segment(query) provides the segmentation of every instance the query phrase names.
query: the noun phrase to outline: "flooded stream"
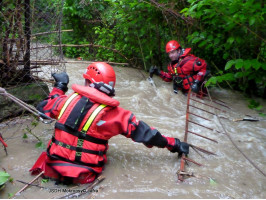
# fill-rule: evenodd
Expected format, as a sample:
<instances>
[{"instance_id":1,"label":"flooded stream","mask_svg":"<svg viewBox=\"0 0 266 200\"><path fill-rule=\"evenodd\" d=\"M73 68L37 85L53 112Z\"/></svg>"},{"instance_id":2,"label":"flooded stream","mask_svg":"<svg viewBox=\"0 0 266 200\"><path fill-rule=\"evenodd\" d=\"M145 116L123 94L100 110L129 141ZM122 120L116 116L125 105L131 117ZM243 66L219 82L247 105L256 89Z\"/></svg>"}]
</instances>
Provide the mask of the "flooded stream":
<instances>
[{"instance_id":1,"label":"flooded stream","mask_svg":"<svg viewBox=\"0 0 266 200\"><path fill-rule=\"evenodd\" d=\"M266 198L266 177L253 167L235 147L223 131L217 117L203 111L190 108L192 112L212 120L208 121L190 115L192 120L201 124L216 129L212 131L194 124L188 125L190 130L219 141L218 144L197 136L189 134L188 141L193 144L218 154L216 156L208 155L201 156L190 148L190 158L204 165L200 167L191 163L186 168L187 172L192 173L196 176L188 178L183 182L178 182L177 175L180 165L180 159L174 154L165 149L161 149L154 147L150 149L122 136L117 136L110 139L109 143L108 160L103 173L105 180L100 184L101 188L92 194L94 198L186 198ZM115 99L120 100L120 106L133 112L137 118L158 129L162 134L183 139L184 137L187 97L180 93L174 94L172 90L172 84L164 82L158 77L154 77L156 88L147 81L148 73L134 69L123 67L114 67L117 75L116 94ZM241 94L216 88L211 90L212 96L226 102L232 109L230 110L218 105L214 105L227 111L226 113L218 111L217 113L223 125L239 148L261 169L266 173L266 121L249 122L245 121L234 122L233 119L242 117L246 114L258 117L257 113L247 107L247 102ZM7 144L8 157L1 146L0 151L0 167L5 169L13 179L13 183L8 182L4 189L0 191L0 198L8 198L8 194L14 194L25 185L15 180L28 182L35 177L30 175L29 170L43 150L35 147L37 139L28 133L28 138L23 139L23 134L27 133L26 128L31 128L33 118L25 116L0 124L0 129ZM25 198L42 199L63 197L67 193L60 189L74 187L70 186L56 185L54 181L40 184L46 188L29 187L15 199ZM74 83L83 84L82 75L86 68L87 64L67 64L66 68L70 78L70 85ZM46 145L53 132L53 124L44 124L40 122L31 132L39 137ZM214 109L195 102L192 104L215 113ZM78 198L88 198L90 194L84 194ZM259 99L265 110L266 103ZM59 190L52 190L48 188L56 188ZM77 188L84 188L83 185Z\"/></svg>"}]
</instances>

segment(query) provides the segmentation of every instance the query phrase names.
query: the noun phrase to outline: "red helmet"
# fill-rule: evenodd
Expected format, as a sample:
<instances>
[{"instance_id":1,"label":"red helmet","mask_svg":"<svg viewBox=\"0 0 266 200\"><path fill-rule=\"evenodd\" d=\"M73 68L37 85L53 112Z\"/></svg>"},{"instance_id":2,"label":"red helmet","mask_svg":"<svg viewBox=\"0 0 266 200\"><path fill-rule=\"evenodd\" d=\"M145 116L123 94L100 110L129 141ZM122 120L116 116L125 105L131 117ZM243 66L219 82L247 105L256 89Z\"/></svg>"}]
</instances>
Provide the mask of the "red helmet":
<instances>
[{"instance_id":1,"label":"red helmet","mask_svg":"<svg viewBox=\"0 0 266 200\"><path fill-rule=\"evenodd\" d=\"M103 62L94 62L88 66L86 71L83 75L84 78L90 80L92 83L97 82L103 82L113 87L114 88L116 80L116 76L114 71L112 67L108 64Z\"/></svg>"},{"instance_id":2,"label":"red helmet","mask_svg":"<svg viewBox=\"0 0 266 200\"><path fill-rule=\"evenodd\" d=\"M178 49L180 46L181 45L177 42L178 41L173 40L169 41L166 45L166 53L170 53L168 52Z\"/></svg>"}]
</instances>

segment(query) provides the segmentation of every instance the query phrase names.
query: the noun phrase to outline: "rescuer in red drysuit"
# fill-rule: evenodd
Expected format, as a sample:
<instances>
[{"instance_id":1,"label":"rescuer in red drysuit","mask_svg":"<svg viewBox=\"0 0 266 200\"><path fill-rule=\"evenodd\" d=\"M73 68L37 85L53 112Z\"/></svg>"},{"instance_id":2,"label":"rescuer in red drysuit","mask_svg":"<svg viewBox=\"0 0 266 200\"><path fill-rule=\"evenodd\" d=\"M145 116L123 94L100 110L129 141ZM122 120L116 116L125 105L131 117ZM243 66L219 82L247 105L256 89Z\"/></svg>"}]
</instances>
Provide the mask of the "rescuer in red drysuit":
<instances>
[{"instance_id":1,"label":"rescuer in red drysuit","mask_svg":"<svg viewBox=\"0 0 266 200\"><path fill-rule=\"evenodd\" d=\"M179 43L174 40L170 40L166 45L166 54L167 52L171 61L167 68L169 72L160 71L155 67L150 67L150 72L151 76L154 74L159 75L164 81L169 82L173 81L173 89L176 94L180 89L186 94L190 88L193 92L198 93L200 90L201 85L204 79L209 72L207 69L207 65L206 61L191 54L190 55L191 48L182 49Z\"/></svg>"},{"instance_id":2,"label":"rescuer in red drysuit","mask_svg":"<svg viewBox=\"0 0 266 200\"><path fill-rule=\"evenodd\" d=\"M167 148L169 151L187 154L189 153L189 145L176 138L168 137L161 135L159 131L148 126L145 122L137 120L133 113L120 107L118 101L112 98L115 92L114 88L116 80L115 72L111 66L102 62L95 62L87 67L87 71L82 75L85 79L85 86L75 84L71 85L74 92L66 97L67 86L69 79L67 73L52 74L56 82L52 91L47 98L40 103L37 107L38 110L48 116L58 120L55 124L55 132L47 147L47 151L43 152L30 171L37 173L44 170L44 176L53 178L65 184L72 183L88 183L94 181L97 176L102 172L104 165L107 161L106 153L108 149L108 140L112 137L121 134L130 139L136 142L142 143L150 148L154 146L162 148Z\"/></svg>"}]
</instances>

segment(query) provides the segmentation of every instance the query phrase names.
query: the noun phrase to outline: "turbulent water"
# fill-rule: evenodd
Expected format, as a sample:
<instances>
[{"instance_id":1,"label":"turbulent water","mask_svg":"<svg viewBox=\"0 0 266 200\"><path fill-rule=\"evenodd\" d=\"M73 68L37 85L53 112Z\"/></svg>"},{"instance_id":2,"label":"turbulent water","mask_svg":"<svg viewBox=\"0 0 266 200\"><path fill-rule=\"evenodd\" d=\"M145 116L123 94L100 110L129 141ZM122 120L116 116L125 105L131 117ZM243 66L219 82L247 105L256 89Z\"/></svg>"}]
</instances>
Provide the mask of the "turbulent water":
<instances>
[{"instance_id":1,"label":"turbulent water","mask_svg":"<svg viewBox=\"0 0 266 200\"><path fill-rule=\"evenodd\" d=\"M265 149L266 145L266 121L251 122L247 121L234 122L233 119L243 118L245 114L257 116L256 112L247 108L247 102L242 95L221 89L211 89L211 96L226 102L231 109L215 104L213 105L227 112L223 112L191 100L190 104L217 114L213 115L191 107L191 111L210 120L210 122L190 114L190 120L211 128L212 130L190 123L189 130L219 141L218 143L190 134L188 136L188 142L205 149L214 152L216 156L205 154L203 158L195 150L191 149L188 157L204 165L200 167L192 163L186 166L186 171L195 176L186 178L184 182L178 182L177 173L180 167L180 159L174 154L165 149L161 149L154 147L150 149L123 136L116 136L109 141L108 162L103 173L105 179L91 194L87 193L78 198L86 198L90 197L97 198L266 198L266 177L253 167L247 159L241 154L240 150L257 166L265 173L266 159ZM147 81L147 73L131 68L114 67L117 75L116 94L115 99L120 100L120 106L133 112L137 118L158 129L163 135L184 139L187 97L180 93L176 94L172 93L172 84L161 81L158 77L154 77L155 87ZM8 146L8 157L1 146L0 153L0 167L5 169L13 179L13 183L8 182L5 188L0 191L0 198L8 198L8 194L14 194L25 185L16 181L17 180L28 182L34 178L28 171L43 150L35 147L37 139L28 133L28 138L22 139L27 127L32 128L32 117L23 117L22 119L18 118L11 121L0 124L0 130ZM67 194L64 189L70 189L74 186L55 185L53 180L43 184L40 180L41 186L47 187L42 189L32 186L14 198L59 198ZM70 85L74 83L83 84L82 74L86 68L85 64L72 65L68 64L66 68L71 80ZM40 123L31 131L46 144L53 132L53 124L47 125ZM223 126L239 149L236 148L224 132ZM82 189L86 186L80 186L72 190ZM262 100L258 99L265 108L266 104ZM200 101L210 104L210 101Z\"/></svg>"}]
</instances>

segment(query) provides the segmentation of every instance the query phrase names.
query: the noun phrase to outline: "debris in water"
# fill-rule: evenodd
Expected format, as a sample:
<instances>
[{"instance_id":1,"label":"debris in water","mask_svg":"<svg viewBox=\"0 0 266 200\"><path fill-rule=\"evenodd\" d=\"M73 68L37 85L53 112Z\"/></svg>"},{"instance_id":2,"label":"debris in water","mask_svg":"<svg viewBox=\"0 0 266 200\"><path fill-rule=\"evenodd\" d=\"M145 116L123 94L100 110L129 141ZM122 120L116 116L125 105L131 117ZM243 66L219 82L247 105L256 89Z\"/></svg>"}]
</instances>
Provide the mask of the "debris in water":
<instances>
[{"instance_id":1,"label":"debris in water","mask_svg":"<svg viewBox=\"0 0 266 200\"><path fill-rule=\"evenodd\" d=\"M210 183L211 186L215 186L217 183L215 180L209 177Z\"/></svg>"}]
</instances>

